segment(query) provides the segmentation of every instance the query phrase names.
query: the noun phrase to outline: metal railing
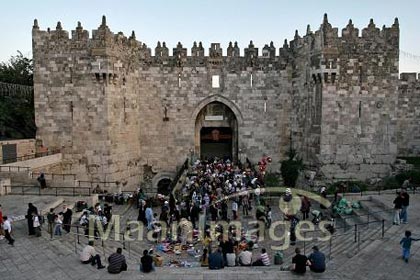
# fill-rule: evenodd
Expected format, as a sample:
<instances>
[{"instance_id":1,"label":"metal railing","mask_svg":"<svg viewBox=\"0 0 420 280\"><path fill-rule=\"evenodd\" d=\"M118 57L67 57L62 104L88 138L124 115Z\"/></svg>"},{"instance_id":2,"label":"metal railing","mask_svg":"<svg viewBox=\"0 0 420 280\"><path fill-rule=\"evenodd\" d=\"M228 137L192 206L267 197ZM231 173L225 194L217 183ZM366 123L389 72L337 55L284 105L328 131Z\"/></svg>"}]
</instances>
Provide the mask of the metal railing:
<instances>
[{"instance_id":1,"label":"metal railing","mask_svg":"<svg viewBox=\"0 0 420 280\"><path fill-rule=\"evenodd\" d=\"M379 221L373 221L364 223L360 223L353 225L353 230L351 231L340 234L334 233L329 240L323 242L328 242L327 246L323 246L324 250L328 252L328 259L331 260L333 255L333 245L336 244L338 239L344 236L349 238L346 243L347 249L357 249L358 253L360 250L360 246L363 242L361 236L361 234L369 229L369 225L374 224L379 225L378 232L372 232L372 236L380 231L380 238L383 239L385 235L385 220L381 220ZM74 237L74 245L75 253L77 253L77 245L81 244L80 238L91 238L96 240L100 240L100 245L103 249L104 257L105 253L106 244L110 242L117 242L121 245L123 249L128 250L129 256L131 255L131 247L130 245L133 240L126 240L126 232L115 232L112 228L109 237L105 239L98 234L97 236L91 236L84 234L85 227L73 224L69 227L75 231L69 231ZM323 231L321 230L315 230L310 232L313 236L312 241L306 241L308 234L303 231L304 238L302 246L303 246L303 254L306 255L306 250L314 245L319 245L319 242L316 242L315 233ZM119 240L108 238L116 234L120 236ZM349 243L348 242L350 237L354 241ZM53 236L52 230L50 233L52 240ZM355 248L350 244L354 244L357 243ZM339 245L344 244L341 239ZM341 228L336 228L334 229L338 230Z\"/></svg>"},{"instance_id":2,"label":"metal railing","mask_svg":"<svg viewBox=\"0 0 420 280\"><path fill-rule=\"evenodd\" d=\"M14 172L29 172L31 168L29 167L16 166L0 165L0 172L9 172L7 173Z\"/></svg>"},{"instance_id":3,"label":"metal railing","mask_svg":"<svg viewBox=\"0 0 420 280\"><path fill-rule=\"evenodd\" d=\"M7 164L22 161L24 161L37 158L51 155L56 154L62 152L58 149L54 149L49 151L44 152L29 154L17 157L3 158L0 160L0 164Z\"/></svg>"},{"instance_id":4,"label":"metal railing","mask_svg":"<svg viewBox=\"0 0 420 280\"><path fill-rule=\"evenodd\" d=\"M19 186L11 186L11 191L5 194L14 195L36 195L43 196L41 195L60 196L90 196L92 193L92 188L87 187L83 188L75 186L73 187L52 187L42 188L39 186L28 186L23 185Z\"/></svg>"},{"instance_id":5,"label":"metal railing","mask_svg":"<svg viewBox=\"0 0 420 280\"><path fill-rule=\"evenodd\" d=\"M32 172L30 175L31 178L34 179L38 178L41 174L44 174L44 178L47 180L63 180L61 181L69 180L73 181L76 180L76 174L68 174L52 173L36 172Z\"/></svg>"},{"instance_id":6,"label":"metal railing","mask_svg":"<svg viewBox=\"0 0 420 280\"><path fill-rule=\"evenodd\" d=\"M346 220L358 218L356 219L362 219L366 218L367 219L366 223L375 222L377 222L377 218L373 221L371 221L371 218L373 218L377 217L378 214L390 214L395 210L392 208L388 208L388 209L376 211L371 211L367 210L368 212L369 213L358 215L340 216L340 220L343 222L344 226L343 226L345 231L350 227L351 227L358 223L349 224Z\"/></svg>"},{"instance_id":7,"label":"metal railing","mask_svg":"<svg viewBox=\"0 0 420 280\"><path fill-rule=\"evenodd\" d=\"M342 196L342 197L349 196L360 196L373 195L390 194L394 194L401 190L401 188L391 189L383 189L382 187L378 187L375 189L357 192L339 192L338 194ZM411 185L413 186L409 188L408 187L407 192L411 192L412 194L416 194L417 185Z\"/></svg>"},{"instance_id":8,"label":"metal railing","mask_svg":"<svg viewBox=\"0 0 420 280\"><path fill-rule=\"evenodd\" d=\"M90 181L78 180L76 183L78 187L88 187L92 189L92 190L99 186L102 190L102 191L106 191L109 192L109 189L113 187L118 187L120 184L120 182L116 181Z\"/></svg>"},{"instance_id":9,"label":"metal railing","mask_svg":"<svg viewBox=\"0 0 420 280\"><path fill-rule=\"evenodd\" d=\"M189 162L188 157L184 162L183 164L176 174L174 178L171 182L169 186L170 192L176 187L182 175L185 171L186 169L187 171L189 166Z\"/></svg>"},{"instance_id":10,"label":"metal railing","mask_svg":"<svg viewBox=\"0 0 420 280\"><path fill-rule=\"evenodd\" d=\"M342 236L348 236L352 238L357 245L357 251L360 251L360 246L362 242L361 237L362 232L370 229L369 225L374 224L379 224L380 227L381 237L383 240L385 233L385 220L384 219L377 221L373 221L362 223L358 223L353 225L353 231L344 231L344 233L338 234L337 233L339 229L344 229L344 227L335 228L335 233L330 235L332 236L328 239L328 244L325 249L328 249L328 257L330 261L332 258L332 250L333 244L335 244L334 240L336 240ZM313 237L311 241L306 241L307 237L306 236L306 232L304 232L303 249L305 256L306 254L306 249L309 245L311 247L317 243L313 241L315 237ZM319 232L323 230L315 230L310 232L314 235L317 232Z\"/></svg>"}]
</instances>

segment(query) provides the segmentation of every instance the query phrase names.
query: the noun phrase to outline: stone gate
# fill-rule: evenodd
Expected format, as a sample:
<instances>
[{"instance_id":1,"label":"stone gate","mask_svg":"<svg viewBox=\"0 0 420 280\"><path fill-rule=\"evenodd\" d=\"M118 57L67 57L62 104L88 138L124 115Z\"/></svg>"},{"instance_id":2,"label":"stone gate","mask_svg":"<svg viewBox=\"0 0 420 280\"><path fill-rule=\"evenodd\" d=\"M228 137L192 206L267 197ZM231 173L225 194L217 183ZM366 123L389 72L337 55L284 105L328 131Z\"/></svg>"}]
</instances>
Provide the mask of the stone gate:
<instances>
[{"instance_id":1,"label":"stone gate","mask_svg":"<svg viewBox=\"0 0 420 280\"><path fill-rule=\"evenodd\" d=\"M142 180L151 180L156 174L171 173L190 156L225 156L235 160L248 158L255 163L265 154L273 157L272 171L276 171L290 146L296 149L307 165L326 178L337 179L363 179L387 176L397 156L400 142L412 148L400 148L406 153L419 150L412 138L408 139L398 131L400 124L412 128L419 115L412 116L412 120L401 122L403 112L398 107L401 97L398 63L399 59L399 26L397 18L391 27L377 28L372 20L360 34L350 21L339 37L337 28L333 28L325 15L320 28L313 32L309 26L304 37L296 32L294 39L277 49L271 41L260 50L251 42L242 52L236 42L230 43L224 52L219 42L211 44L206 55L202 44L194 42L190 52L179 42L170 55L165 42L158 42L153 55L150 47L136 39L134 31L128 38L121 32L115 34L110 31L104 15L101 25L89 35L79 22L70 37L59 22L54 30L41 30L36 19L33 28L34 83L37 135L49 147L62 149L69 170L78 174L80 178L122 182L129 188L133 188Z\"/></svg>"}]
</instances>

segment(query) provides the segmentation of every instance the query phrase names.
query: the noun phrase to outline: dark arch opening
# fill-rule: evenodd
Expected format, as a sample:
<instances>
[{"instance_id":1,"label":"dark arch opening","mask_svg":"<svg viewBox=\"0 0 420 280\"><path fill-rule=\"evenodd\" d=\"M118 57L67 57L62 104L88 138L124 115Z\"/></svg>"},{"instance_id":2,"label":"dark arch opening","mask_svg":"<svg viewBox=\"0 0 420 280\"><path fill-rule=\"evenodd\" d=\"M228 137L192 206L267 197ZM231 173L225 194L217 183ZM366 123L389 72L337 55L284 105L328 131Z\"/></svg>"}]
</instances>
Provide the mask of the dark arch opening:
<instances>
[{"instance_id":1,"label":"dark arch opening","mask_svg":"<svg viewBox=\"0 0 420 280\"><path fill-rule=\"evenodd\" d=\"M172 180L168 178L164 178L160 180L157 185L158 189L158 193L161 194L165 195L169 195L171 191L170 186L172 182Z\"/></svg>"},{"instance_id":2,"label":"dark arch opening","mask_svg":"<svg viewBox=\"0 0 420 280\"><path fill-rule=\"evenodd\" d=\"M195 152L203 159L211 159L215 157L228 159L235 161L237 160L238 149L237 141L238 143L238 125L236 116L230 107L222 102L217 101L213 101L204 106L200 111L197 116L195 127Z\"/></svg>"}]
</instances>

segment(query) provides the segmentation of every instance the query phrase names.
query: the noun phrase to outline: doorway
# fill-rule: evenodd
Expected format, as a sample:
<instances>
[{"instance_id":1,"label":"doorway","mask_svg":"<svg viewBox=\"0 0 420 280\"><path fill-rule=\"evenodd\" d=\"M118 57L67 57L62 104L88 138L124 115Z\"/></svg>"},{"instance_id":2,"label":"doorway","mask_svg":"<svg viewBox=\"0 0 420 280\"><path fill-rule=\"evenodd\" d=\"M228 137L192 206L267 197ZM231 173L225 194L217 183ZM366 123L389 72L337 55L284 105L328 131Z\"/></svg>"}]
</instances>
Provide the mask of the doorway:
<instances>
[{"instance_id":1,"label":"doorway","mask_svg":"<svg viewBox=\"0 0 420 280\"><path fill-rule=\"evenodd\" d=\"M201 110L197 116L196 122L195 135L195 153L200 156L201 159L213 159L216 157L236 161L238 155L237 140L238 126L236 116L228 106L221 102L216 101L208 104L203 108Z\"/></svg>"}]
</instances>

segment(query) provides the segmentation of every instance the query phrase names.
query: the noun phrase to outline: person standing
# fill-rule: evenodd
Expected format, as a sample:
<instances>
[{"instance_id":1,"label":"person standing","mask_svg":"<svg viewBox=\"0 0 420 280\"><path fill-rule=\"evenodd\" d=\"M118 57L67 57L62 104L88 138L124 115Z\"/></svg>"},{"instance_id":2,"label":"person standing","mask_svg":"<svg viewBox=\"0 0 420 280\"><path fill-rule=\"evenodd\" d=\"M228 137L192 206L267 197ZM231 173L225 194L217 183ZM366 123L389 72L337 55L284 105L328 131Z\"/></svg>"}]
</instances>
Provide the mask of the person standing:
<instances>
[{"instance_id":1,"label":"person standing","mask_svg":"<svg viewBox=\"0 0 420 280\"><path fill-rule=\"evenodd\" d=\"M150 230L152 229L153 219L153 212L152 207L150 202L147 202L147 206L145 211L145 215L147 222L147 229Z\"/></svg>"},{"instance_id":2,"label":"person standing","mask_svg":"<svg viewBox=\"0 0 420 280\"><path fill-rule=\"evenodd\" d=\"M243 216L248 216L249 214L249 199L247 190L245 188L245 191L243 191L244 195L242 197Z\"/></svg>"},{"instance_id":3,"label":"person standing","mask_svg":"<svg viewBox=\"0 0 420 280\"><path fill-rule=\"evenodd\" d=\"M405 224L409 223L408 222L408 216L407 209L409 205L410 196L409 196L408 192L404 189L403 188L401 192L402 194L402 205L400 217L401 217L401 222Z\"/></svg>"},{"instance_id":4,"label":"person standing","mask_svg":"<svg viewBox=\"0 0 420 280\"><path fill-rule=\"evenodd\" d=\"M37 179L37 180L40 184L41 189L47 188L46 187L46 182L45 175L42 171L40 175Z\"/></svg>"},{"instance_id":5,"label":"person standing","mask_svg":"<svg viewBox=\"0 0 420 280\"><path fill-rule=\"evenodd\" d=\"M32 214L33 220L33 224L35 235L36 237L40 237L41 235L41 225L39 220L39 216L34 212Z\"/></svg>"},{"instance_id":6,"label":"person standing","mask_svg":"<svg viewBox=\"0 0 420 280\"><path fill-rule=\"evenodd\" d=\"M223 199L221 203L221 213L222 219L223 221L227 221L228 219L228 207L227 200L225 199Z\"/></svg>"},{"instance_id":7,"label":"person standing","mask_svg":"<svg viewBox=\"0 0 420 280\"><path fill-rule=\"evenodd\" d=\"M405 180L404 181L401 187L401 189L406 191L410 186L410 185L412 178L410 177Z\"/></svg>"},{"instance_id":8,"label":"person standing","mask_svg":"<svg viewBox=\"0 0 420 280\"><path fill-rule=\"evenodd\" d=\"M67 205L64 205L63 208L63 227L66 232L69 233L71 228L72 218L72 210L67 207Z\"/></svg>"},{"instance_id":9,"label":"person standing","mask_svg":"<svg viewBox=\"0 0 420 280\"><path fill-rule=\"evenodd\" d=\"M396 225L400 225L400 219L401 211L402 207L403 199L402 193L399 193L396 198L395 198L393 202L394 206L394 215L393 224Z\"/></svg>"},{"instance_id":10,"label":"person standing","mask_svg":"<svg viewBox=\"0 0 420 280\"><path fill-rule=\"evenodd\" d=\"M2 210L1 207L2 207L0 204L0 240L4 239L5 235L3 228L3 224L4 222Z\"/></svg>"},{"instance_id":11,"label":"person standing","mask_svg":"<svg viewBox=\"0 0 420 280\"><path fill-rule=\"evenodd\" d=\"M5 237L8 241L8 244L14 246L14 244L15 240L11 237L12 227L10 222L7 216L4 216L3 219L3 229L5 233Z\"/></svg>"},{"instance_id":12,"label":"person standing","mask_svg":"<svg viewBox=\"0 0 420 280\"><path fill-rule=\"evenodd\" d=\"M142 222L144 224L142 225L147 225L146 214L145 216L146 206L146 202L144 200L140 200L138 213L138 217L137 220Z\"/></svg>"},{"instance_id":13,"label":"person standing","mask_svg":"<svg viewBox=\"0 0 420 280\"><path fill-rule=\"evenodd\" d=\"M37 216L38 215L38 211L36 207L31 203L28 203L28 208L26 217L28 225L28 234L31 235L35 235L35 231L33 223L33 214L34 212Z\"/></svg>"},{"instance_id":14,"label":"person standing","mask_svg":"<svg viewBox=\"0 0 420 280\"><path fill-rule=\"evenodd\" d=\"M305 220L309 218L310 209L311 207L311 203L307 196L303 196L302 198L301 207L300 211L302 212L302 219Z\"/></svg>"},{"instance_id":15,"label":"person standing","mask_svg":"<svg viewBox=\"0 0 420 280\"><path fill-rule=\"evenodd\" d=\"M63 222L62 220L62 216L60 213L57 215L55 215L54 220L54 226L55 224L54 231L54 235L56 235L61 236L62 234L62 226Z\"/></svg>"},{"instance_id":16,"label":"person standing","mask_svg":"<svg viewBox=\"0 0 420 280\"><path fill-rule=\"evenodd\" d=\"M322 186L324 187L321 187L320 194L322 198L327 199L327 192L326 187ZM320 208L323 209L327 209L327 207L322 203L321 202Z\"/></svg>"},{"instance_id":17,"label":"person standing","mask_svg":"<svg viewBox=\"0 0 420 280\"><path fill-rule=\"evenodd\" d=\"M197 222L199 218L199 214L200 210L193 201L192 203L191 201L189 212L190 218L190 222L191 220L194 229L196 229L197 228L196 223ZM217 208L216 210L216 218L217 216Z\"/></svg>"},{"instance_id":18,"label":"person standing","mask_svg":"<svg viewBox=\"0 0 420 280\"><path fill-rule=\"evenodd\" d=\"M50 208L50 211L47 215L48 229L48 233L52 234L51 235L51 237L53 233L54 234L53 230L54 226L54 222L55 218L54 208Z\"/></svg>"},{"instance_id":19,"label":"person standing","mask_svg":"<svg viewBox=\"0 0 420 280\"><path fill-rule=\"evenodd\" d=\"M267 206L266 214L267 220L266 227L269 228L271 227L272 221L272 210L270 206Z\"/></svg>"},{"instance_id":20,"label":"person standing","mask_svg":"<svg viewBox=\"0 0 420 280\"><path fill-rule=\"evenodd\" d=\"M237 214L238 208L238 204L235 199L234 201L233 199L232 206L233 220L236 220L238 218Z\"/></svg>"}]
</instances>

